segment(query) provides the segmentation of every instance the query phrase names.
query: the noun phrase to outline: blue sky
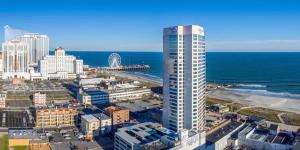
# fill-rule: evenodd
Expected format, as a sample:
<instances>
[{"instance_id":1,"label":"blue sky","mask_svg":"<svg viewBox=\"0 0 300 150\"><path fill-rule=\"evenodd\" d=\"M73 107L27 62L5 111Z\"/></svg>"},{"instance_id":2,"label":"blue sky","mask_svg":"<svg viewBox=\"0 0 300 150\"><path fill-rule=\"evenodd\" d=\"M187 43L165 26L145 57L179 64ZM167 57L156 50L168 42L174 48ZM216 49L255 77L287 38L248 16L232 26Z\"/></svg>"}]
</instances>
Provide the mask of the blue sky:
<instances>
[{"instance_id":1,"label":"blue sky","mask_svg":"<svg viewBox=\"0 0 300 150\"><path fill-rule=\"evenodd\" d=\"M183 25L198 24L204 26L207 43L207 51L300 51L300 1L294 0L197 0L131 0L74 0L70 1L56 0L0 0L0 26L3 33L3 26L8 25L14 28L22 29L27 31L47 34L50 38L50 45L51 49L61 46L68 50L111 50L116 51L120 50L137 51L162 51L162 28L177 25ZM0 42L4 39L3 34L0 36Z\"/></svg>"}]
</instances>

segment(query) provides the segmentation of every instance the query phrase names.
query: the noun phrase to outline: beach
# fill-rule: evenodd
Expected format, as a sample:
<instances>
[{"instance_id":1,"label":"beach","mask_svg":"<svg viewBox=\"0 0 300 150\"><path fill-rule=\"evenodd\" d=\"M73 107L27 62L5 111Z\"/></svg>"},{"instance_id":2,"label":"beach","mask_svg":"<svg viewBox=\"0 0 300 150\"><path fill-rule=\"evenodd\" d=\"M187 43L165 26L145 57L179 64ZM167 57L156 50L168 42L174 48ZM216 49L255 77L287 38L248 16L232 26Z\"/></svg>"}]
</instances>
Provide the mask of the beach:
<instances>
[{"instance_id":1,"label":"beach","mask_svg":"<svg viewBox=\"0 0 300 150\"><path fill-rule=\"evenodd\" d=\"M212 98L228 101L247 105L249 106L266 108L283 111L292 112L300 114L300 100L298 99L287 98L281 97L268 96L251 94L244 93L240 93L224 89L217 89L208 92L207 97Z\"/></svg>"},{"instance_id":2,"label":"beach","mask_svg":"<svg viewBox=\"0 0 300 150\"><path fill-rule=\"evenodd\" d=\"M290 98L271 96L261 95L250 93L234 91L229 88L216 88L218 89L209 90L207 93L207 97L232 102L246 105L250 107L258 107L267 108L275 110L290 112L300 114L300 99ZM148 76L139 75L123 72L112 72L117 76L118 76L134 80L152 83L153 84L157 84L158 86L162 86L162 82L163 81L152 78L146 77Z\"/></svg>"}]
</instances>

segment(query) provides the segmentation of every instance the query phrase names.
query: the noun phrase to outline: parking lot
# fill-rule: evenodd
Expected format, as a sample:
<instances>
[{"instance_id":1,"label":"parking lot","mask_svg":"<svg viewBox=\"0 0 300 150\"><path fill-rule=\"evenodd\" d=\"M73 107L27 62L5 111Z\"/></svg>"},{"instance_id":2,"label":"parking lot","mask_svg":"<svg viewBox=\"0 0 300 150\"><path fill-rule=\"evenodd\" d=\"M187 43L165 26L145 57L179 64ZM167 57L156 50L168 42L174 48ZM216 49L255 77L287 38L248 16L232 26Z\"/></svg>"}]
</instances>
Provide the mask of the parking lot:
<instances>
[{"instance_id":1,"label":"parking lot","mask_svg":"<svg viewBox=\"0 0 300 150\"><path fill-rule=\"evenodd\" d=\"M6 102L6 107L10 108L15 107L20 108L21 107L25 107L23 108L27 107L26 108L30 107L31 103L31 101L29 100L9 100L7 101Z\"/></svg>"},{"instance_id":2,"label":"parking lot","mask_svg":"<svg viewBox=\"0 0 300 150\"><path fill-rule=\"evenodd\" d=\"M29 111L10 111L0 110L0 127L32 127L34 126L33 119L34 118L30 119L32 116L30 117L31 113L30 115Z\"/></svg>"},{"instance_id":3,"label":"parking lot","mask_svg":"<svg viewBox=\"0 0 300 150\"><path fill-rule=\"evenodd\" d=\"M136 101L128 102L122 102L116 103L116 105L121 107L125 109L129 109L132 112L138 112L143 111L149 109L158 108L162 107L162 106L161 102L154 101L150 100L134 100Z\"/></svg>"},{"instance_id":4,"label":"parking lot","mask_svg":"<svg viewBox=\"0 0 300 150\"><path fill-rule=\"evenodd\" d=\"M17 84L11 84L11 82L3 82L5 81L1 82L2 86L2 89L6 91L17 91L15 92L22 91L40 91L57 90L63 90L65 89L63 85L68 83L67 81L61 82L42 81L36 82L32 82Z\"/></svg>"}]
</instances>

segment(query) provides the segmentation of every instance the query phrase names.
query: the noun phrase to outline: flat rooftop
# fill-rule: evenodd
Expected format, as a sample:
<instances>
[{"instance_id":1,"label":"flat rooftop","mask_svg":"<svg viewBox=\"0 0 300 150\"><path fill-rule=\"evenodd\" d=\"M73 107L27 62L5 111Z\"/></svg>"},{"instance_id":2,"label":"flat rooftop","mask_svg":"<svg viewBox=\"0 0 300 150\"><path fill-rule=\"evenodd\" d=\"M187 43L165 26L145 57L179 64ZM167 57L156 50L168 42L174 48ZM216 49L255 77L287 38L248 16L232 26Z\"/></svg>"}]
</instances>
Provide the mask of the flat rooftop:
<instances>
[{"instance_id":1,"label":"flat rooftop","mask_svg":"<svg viewBox=\"0 0 300 150\"><path fill-rule=\"evenodd\" d=\"M104 120L109 119L111 118L103 113L95 113L97 114L93 114L93 116L101 120L104 119Z\"/></svg>"},{"instance_id":2,"label":"flat rooftop","mask_svg":"<svg viewBox=\"0 0 300 150\"><path fill-rule=\"evenodd\" d=\"M88 122L95 122L99 121L95 116L88 114L90 115L83 115L80 117Z\"/></svg>"},{"instance_id":3,"label":"flat rooftop","mask_svg":"<svg viewBox=\"0 0 300 150\"><path fill-rule=\"evenodd\" d=\"M39 137L39 135L35 130L31 129L24 129L26 128L22 129L22 128L20 129L9 129L8 131L8 135L9 139L38 139Z\"/></svg>"},{"instance_id":4,"label":"flat rooftop","mask_svg":"<svg viewBox=\"0 0 300 150\"><path fill-rule=\"evenodd\" d=\"M243 124L241 122L231 121L231 122L223 127L208 135L206 137L207 144L210 145L214 143L230 133L231 132L237 128L241 125Z\"/></svg>"},{"instance_id":5,"label":"flat rooftop","mask_svg":"<svg viewBox=\"0 0 300 150\"><path fill-rule=\"evenodd\" d=\"M173 131L163 127L162 126L161 124L150 122L144 122L146 123L141 123L133 126L121 128L115 133L122 138L127 140L127 142L138 144L145 144L160 140L162 136L166 136L171 140L178 140L178 136L176 132Z\"/></svg>"},{"instance_id":6,"label":"flat rooftop","mask_svg":"<svg viewBox=\"0 0 300 150\"><path fill-rule=\"evenodd\" d=\"M249 136L249 138L255 140L260 141L262 142L267 140L265 139L267 139L270 132L268 129L264 129L256 128L253 133Z\"/></svg>"},{"instance_id":7,"label":"flat rooftop","mask_svg":"<svg viewBox=\"0 0 300 150\"><path fill-rule=\"evenodd\" d=\"M277 135L272 142L272 143L283 144L289 144L289 145L293 144L295 138L293 137L291 136L293 136L292 133L285 132L281 132L277 134Z\"/></svg>"}]
</instances>

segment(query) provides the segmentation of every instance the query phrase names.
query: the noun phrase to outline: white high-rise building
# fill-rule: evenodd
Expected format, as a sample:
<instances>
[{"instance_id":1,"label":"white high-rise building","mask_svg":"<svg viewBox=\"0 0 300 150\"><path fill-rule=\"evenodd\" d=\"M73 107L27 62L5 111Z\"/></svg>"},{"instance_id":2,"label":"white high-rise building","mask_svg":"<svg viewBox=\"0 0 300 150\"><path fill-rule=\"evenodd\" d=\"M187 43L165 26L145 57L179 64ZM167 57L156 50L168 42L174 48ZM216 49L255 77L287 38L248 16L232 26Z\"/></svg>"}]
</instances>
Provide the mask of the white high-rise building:
<instances>
[{"instance_id":1,"label":"white high-rise building","mask_svg":"<svg viewBox=\"0 0 300 150\"><path fill-rule=\"evenodd\" d=\"M77 60L75 56L67 55L65 53L64 49L60 47L55 49L55 55L51 55L45 56L41 61L40 59L39 66L40 72L43 77L50 79L66 79L75 78L79 75L83 74L83 60Z\"/></svg>"},{"instance_id":2,"label":"white high-rise building","mask_svg":"<svg viewBox=\"0 0 300 150\"><path fill-rule=\"evenodd\" d=\"M0 58L0 78L2 78L3 70L3 58L2 53L1 51Z\"/></svg>"},{"instance_id":3,"label":"white high-rise building","mask_svg":"<svg viewBox=\"0 0 300 150\"><path fill-rule=\"evenodd\" d=\"M28 67L29 61L29 50L27 44L26 44L23 42L17 40L13 40L11 41L6 41L3 43L2 44L2 49L3 69L3 73L2 77L3 79L16 78L30 79L30 74L28 73L29 65Z\"/></svg>"},{"instance_id":4,"label":"white high-rise building","mask_svg":"<svg viewBox=\"0 0 300 150\"><path fill-rule=\"evenodd\" d=\"M49 39L47 35L41 35L37 33L26 33L20 37L20 40L28 45L29 51L29 63L32 64L38 64L38 61L42 59L44 57L48 55L49 55Z\"/></svg>"},{"instance_id":5,"label":"white high-rise building","mask_svg":"<svg viewBox=\"0 0 300 150\"><path fill-rule=\"evenodd\" d=\"M183 129L194 130L200 132L204 131L205 121L205 91L206 85L205 68L205 54L204 31L202 27L197 25L191 25L189 26L177 26L166 28L164 30L163 40L164 62L163 95L164 93L163 108L163 125L168 128L176 131L185 130ZM201 139L201 143L203 143L203 139Z\"/></svg>"}]
</instances>

